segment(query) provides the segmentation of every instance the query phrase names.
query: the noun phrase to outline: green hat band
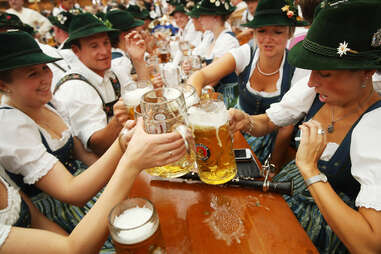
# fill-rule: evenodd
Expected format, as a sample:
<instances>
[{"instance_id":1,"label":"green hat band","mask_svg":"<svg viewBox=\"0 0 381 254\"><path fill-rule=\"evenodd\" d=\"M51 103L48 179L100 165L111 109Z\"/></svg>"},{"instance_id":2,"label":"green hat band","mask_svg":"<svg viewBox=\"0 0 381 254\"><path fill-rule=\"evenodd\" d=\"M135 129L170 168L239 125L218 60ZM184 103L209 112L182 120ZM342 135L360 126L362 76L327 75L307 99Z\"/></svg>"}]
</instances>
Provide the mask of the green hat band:
<instances>
[{"instance_id":1,"label":"green hat band","mask_svg":"<svg viewBox=\"0 0 381 254\"><path fill-rule=\"evenodd\" d=\"M86 30L90 28L102 26L100 24L96 23L90 23L77 29L69 32L73 34L75 33L78 33Z\"/></svg>"},{"instance_id":2,"label":"green hat band","mask_svg":"<svg viewBox=\"0 0 381 254\"><path fill-rule=\"evenodd\" d=\"M0 57L0 61L6 61L15 57L28 54L35 53L42 53L42 50L39 48L33 48L35 49L31 49L19 51L11 54L5 55L7 56Z\"/></svg>"},{"instance_id":3,"label":"green hat band","mask_svg":"<svg viewBox=\"0 0 381 254\"><path fill-rule=\"evenodd\" d=\"M380 61L381 61L381 50L366 52L368 51L360 52L351 49L344 45L344 42L342 45L342 49L341 47L337 48L334 48L318 44L306 38L305 38L302 43L303 47L307 50L316 54L329 57L339 57L365 59Z\"/></svg>"}]
</instances>

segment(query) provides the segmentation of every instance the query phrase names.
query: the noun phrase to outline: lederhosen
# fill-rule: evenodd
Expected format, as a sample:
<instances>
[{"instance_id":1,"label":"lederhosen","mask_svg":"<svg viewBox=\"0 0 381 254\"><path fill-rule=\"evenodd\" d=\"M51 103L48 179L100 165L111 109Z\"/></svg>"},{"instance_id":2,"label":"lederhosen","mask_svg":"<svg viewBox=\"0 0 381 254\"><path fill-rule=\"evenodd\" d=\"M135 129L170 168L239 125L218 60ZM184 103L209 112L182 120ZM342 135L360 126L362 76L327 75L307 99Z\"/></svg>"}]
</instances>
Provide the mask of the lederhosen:
<instances>
[{"instance_id":1,"label":"lederhosen","mask_svg":"<svg viewBox=\"0 0 381 254\"><path fill-rule=\"evenodd\" d=\"M117 99L111 102L107 103L106 104L101 94L96 87L96 86L91 83L82 75L77 73L71 73L61 78L58 82L53 92L54 95L58 89L66 82L72 80L79 80L83 81L92 87L97 93L102 101L103 110L106 114L107 115L107 119L110 119L113 115L113 107L116 102L117 102L121 95L121 87L118 79L115 74L110 79L115 95Z\"/></svg>"},{"instance_id":2,"label":"lederhosen","mask_svg":"<svg viewBox=\"0 0 381 254\"><path fill-rule=\"evenodd\" d=\"M273 103L279 102L287 91L291 88L291 82L293 75L295 71L295 67L289 65L287 61L284 61L280 91L279 95L271 97L264 97L251 93L247 88L247 84L249 81L252 68L252 64L254 60L254 56L257 49L250 46L250 61L243 71L239 74L238 78L239 98L239 103L238 107L250 115L263 114L270 106ZM263 163L271 152L276 138L277 132L275 131L263 137L255 137L245 134L245 138L250 145L260 161ZM287 57L288 53L287 49L284 57L288 58Z\"/></svg>"},{"instance_id":3,"label":"lederhosen","mask_svg":"<svg viewBox=\"0 0 381 254\"><path fill-rule=\"evenodd\" d=\"M280 173L273 178L273 181L288 181L292 179L294 183L294 194L292 197L288 196L283 197L315 245L318 249L320 253L326 254L335 253L350 253L332 230L325 220L305 185L304 180L299 171L294 160L282 169ZM346 204L354 209L358 209L353 205L360 189L360 185L351 174L351 165L350 151L352 132L365 114L371 111L381 107L381 101L378 101L369 107L352 126L346 135L334 154L329 161L318 160L318 166L319 170L327 175L328 180L333 189ZM315 115L324 104L319 100L317 95L304 121L308 121Z\"/></svg>"},{"instance_id":4,"label":"lederhosen","mask_svg":"<svg viewBox=\"0 0 381 254\"><path fill-rule=\"evenodd\" d=\"M218 84L214 87L215 91L220 93L223 94L224 101L227 108L233 107L236 104L238 96L238 89L237 84L238 78L235 72L233 70L233 72L225 76L221 79L220 79ZM212 64L213 59L205 59L205 62L208 66L211 62ZM230 31L228 32L224 32L234 37L235 38L236 37L234 33Z\"/></svg>"}]
</instances>

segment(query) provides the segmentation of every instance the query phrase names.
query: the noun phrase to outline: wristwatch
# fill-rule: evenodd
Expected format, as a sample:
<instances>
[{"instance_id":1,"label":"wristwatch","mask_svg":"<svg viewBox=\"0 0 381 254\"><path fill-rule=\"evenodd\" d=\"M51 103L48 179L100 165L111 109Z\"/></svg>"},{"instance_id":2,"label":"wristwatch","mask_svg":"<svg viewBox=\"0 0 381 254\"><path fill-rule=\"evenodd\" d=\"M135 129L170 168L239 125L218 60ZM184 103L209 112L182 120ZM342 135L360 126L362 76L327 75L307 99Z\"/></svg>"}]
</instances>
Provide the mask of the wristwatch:
<instances>
[{"instance_id":1,"label":"wristwatch","mask_svg":"<svg viewBox=\"0 0 381 254\"><path fill-rule=\"evenodd\" d=\"M311 177L305 180L305 185L306 183L307 188L311 185L317 182L322 182L326 183L328 180L326 175L322 173L318 173L320 174Z\"/></svg>"}]
</instances>

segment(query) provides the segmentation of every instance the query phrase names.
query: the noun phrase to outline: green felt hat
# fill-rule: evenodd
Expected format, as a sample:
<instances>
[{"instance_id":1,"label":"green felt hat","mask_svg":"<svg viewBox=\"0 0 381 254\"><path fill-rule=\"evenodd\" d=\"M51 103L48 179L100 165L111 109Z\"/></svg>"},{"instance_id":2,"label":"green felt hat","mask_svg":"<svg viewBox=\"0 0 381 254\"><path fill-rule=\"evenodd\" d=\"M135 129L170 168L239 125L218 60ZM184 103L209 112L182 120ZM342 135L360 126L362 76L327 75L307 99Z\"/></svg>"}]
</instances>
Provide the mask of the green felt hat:
<instances>
[{"instance_id":1,"label":"green felt hat","mask_svg":"<svg viewBox=\"0 0 381 254\"><path fill-rule=\"evenodd\" d=\"M379 0L354 0L345 2L341 1L329 2L322 2L323 7L318 13L304 40L293 47L288 56L288 61L293 65L300 68L314 70L358 69L381 69L381 5Z\"/></svg>"},{"instance_id":2,"label":"green felt hat","mask_svg":"<svg viewBox=\"0 0 381 254\"><path fill-rule=\"evenodd\" d=\"M134 5L130 4L126 10L127 11L135 18L138 19L146 20L144 19L150 19L150 18L148 10L144 9L141 9L138 5Z\"/></svg>"},{"instance_id":3,"label":"green felt hat","mask_svg":"<svg viewBox=\"0 0 381 254\"><path fill-rule=\"evenodd\" d=\"M67 32L69 31L69 26L73 15L69 12L63 11L56 15L57 16L50 15L48 18L52 25L53 25Z\"/></svg>"},{"instance_id":4,"label":"green felt hat","mask_svg":"<svg viewBox=\"0 0 381 254\"><path fill-rule=\"evenodd\" d=\"M21 21L19 17L13 14L8 13L4 12L0 12L0 28L10 30L19 30L24 31L28 33L33 36L35 33L34 28L29 25L25 24Z\"/></svg>"},{"instance_id":5,"label":"green felt hat","mask_svg":"<svg viewBox=\"0 0 381 254\"><path fill-rule=\"evenodd\" d=\"M88 37L100 33L106 32L108 33L117 32L118 30L111 28L111 25L108 21L104 22L99 18L89 13L82 13L84 14L75 15L73 16L69 26L69 37L62 48L70 48L72 41L78 39Z\"/></svg>"},{"instance_id":6,"label":"green felt hat","mask_svg":"<svg viewBox=\"0 0 381 254\"><path fill-rule=\"evenodd\" d=\"M168 15L172 16L177 12L186 13L190 10L187 10L184 5L180 4L176 5L174 10L172 10L172 12Z\"/></svg>"},{"instance_id":7,"label":"green felt hat","mask_svg":"<svg viewBox=\"0 0 381 254\"><path fill-rule=\"evenodd\" d=\"M137 19L134 18L129 12L121 10L112 10L106 14L106 19L112 24L112 28L114 28L123 31L127 31L133 28L138 27L144 24L144 21Z\"/></svg>"},{"instance_id":8,"label":"green felt hat","mask_svg":"<svg viewBox=\"0 0 381 254\"><path fill-rule=\"evenodd\" d=\"M190 16L188 11L189 16L199 17L201 15L209 15L226 16L232 13L236 8L235 6L232 6L229 0L202 0L192 9L191 14Z\"/></svg>"},{"instance_id":9,"label":"green felt hat","mask_svg":"<svg viewBox=\"0 0 381 254\"><path fill-rule=\"evenodd\" d=\"M302 20L302 19L298 14L298 10L293 4L293 0L259 0L254 16L253 20L245 24L242 24L242 26L253 28L268 26L304 26L308 25L308 22Z\"/></svg>"},{"instance_id":10,"label":"green felt hat","mask_svg":"<svg viewBox=\"0 0 381 254\"><path fill-rule=\"evenodd\" d=\"M30 66L40 64L48 63L60 60L59 58L54 58L44 54L40 48L37 43L31 35L23 31L15 31L13 32L0 33L0 53L0 71L10 70L22 67Z\"/></svg>"}]
</instances>

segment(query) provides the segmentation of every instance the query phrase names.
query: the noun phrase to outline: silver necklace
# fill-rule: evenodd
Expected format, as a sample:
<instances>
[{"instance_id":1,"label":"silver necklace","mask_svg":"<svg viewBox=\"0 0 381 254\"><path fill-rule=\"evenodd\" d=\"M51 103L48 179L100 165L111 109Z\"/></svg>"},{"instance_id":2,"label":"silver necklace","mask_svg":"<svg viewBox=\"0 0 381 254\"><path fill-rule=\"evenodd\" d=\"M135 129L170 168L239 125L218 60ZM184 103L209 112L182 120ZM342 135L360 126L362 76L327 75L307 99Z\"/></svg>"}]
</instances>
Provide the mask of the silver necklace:
<instances>
[{"instance_id":1,"label":"silver necklace","mask_svg":"<svg viewBox=\"0 0 381 254\"><path fill-rule=\"evenodd\" d=\"M331 122L328 126L327 129L328 133L333 133L334 131L334 124L339 121L344 119L349 116L357 112L358 112L358 110L351 112L338 119L335 120L334 117L334 108L332 108L331 113ZM366 99L362 104L363 105L370 99L374 91L373 88L371 92L369 95ZM361 109L360 105L358 105L359 109Z\"/></svg>"},{"instance_id":2,"label":"silver necklace","mask_svg":"<svg viewBox=\"0 0 381 254\"><path fill-rule=\"evenodd\" d=\"M271 73L266 73L261 70L259 65L257 61L257 63L256 66L259 73L265 76L271 76L278 73L279 71L279 69Z\"/></svg>"}]
</instances>

